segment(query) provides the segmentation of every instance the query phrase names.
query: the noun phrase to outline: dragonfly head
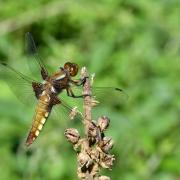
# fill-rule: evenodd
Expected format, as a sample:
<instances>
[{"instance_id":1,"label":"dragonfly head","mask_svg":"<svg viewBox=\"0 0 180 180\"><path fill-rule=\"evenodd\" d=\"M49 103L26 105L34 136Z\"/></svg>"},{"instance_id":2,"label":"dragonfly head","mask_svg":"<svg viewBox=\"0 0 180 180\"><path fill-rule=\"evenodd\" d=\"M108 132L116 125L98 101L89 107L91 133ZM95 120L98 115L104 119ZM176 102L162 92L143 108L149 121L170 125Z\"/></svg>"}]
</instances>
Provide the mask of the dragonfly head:
<instances>
[{"instance_id":1,"label":"dragonfly head","mask_svg":"<svg viewBox=\"0 0 180 180\"><path fill-rule=\"evenodd\" d=\"M64 64L64 69L65 69L71 74L69 75L73 77L77 75L78 71L78 65L74 63L72 63L68 62Z\"/></svg>"}]
</instances>

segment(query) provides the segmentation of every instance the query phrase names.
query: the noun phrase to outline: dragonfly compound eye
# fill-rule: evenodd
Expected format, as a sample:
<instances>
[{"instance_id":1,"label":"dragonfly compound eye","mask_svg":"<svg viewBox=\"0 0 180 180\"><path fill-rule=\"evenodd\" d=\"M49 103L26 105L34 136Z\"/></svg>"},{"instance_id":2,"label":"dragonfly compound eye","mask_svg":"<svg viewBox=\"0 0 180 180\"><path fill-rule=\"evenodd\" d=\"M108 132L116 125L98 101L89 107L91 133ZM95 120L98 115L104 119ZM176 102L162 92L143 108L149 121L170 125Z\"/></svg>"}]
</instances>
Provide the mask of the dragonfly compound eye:
<instances>
[{"instance_id":1,"label":"dragonfly compound eye","mask_svg":"<svg viewBox=\"0 0 180 180\"><path fill-rule=\"evenodd\" d=\"M71 77L72 75L72 77L77 75L78 71L78 65L74 63L67 62L66 64L65 62L64 68L69 71L70 75Z\"/></svg>"}]
</instances>

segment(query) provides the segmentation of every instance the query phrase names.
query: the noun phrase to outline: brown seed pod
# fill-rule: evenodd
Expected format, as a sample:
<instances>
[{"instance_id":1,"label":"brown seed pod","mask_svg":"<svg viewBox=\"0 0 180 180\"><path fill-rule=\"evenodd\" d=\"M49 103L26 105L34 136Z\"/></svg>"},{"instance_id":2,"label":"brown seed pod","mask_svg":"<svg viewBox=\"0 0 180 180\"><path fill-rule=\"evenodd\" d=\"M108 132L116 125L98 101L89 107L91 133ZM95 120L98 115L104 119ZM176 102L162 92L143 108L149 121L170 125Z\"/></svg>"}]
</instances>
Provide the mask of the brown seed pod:
<instances>
[{"instance_id":1,"label":"brown seed pod","mask_svg":"<svg viewBox=\"0 0 180 180\"><path fill-rule=\"evenodd\" d=\"M114 155L104 154L101 160L101 161L100 165L104 168L110 169L112 167L114 160L115 160Z\"/></svg>"},{"instance_id":2,"label":"brown seed pod","mask_svg":"<svg viewBox=\"0 0 180 180\"><path fill-rule=\"evenodd\" d=\"M105 116L100 116L102 117L98 118L97 125L100 129L101 131L102 132L108 128L110 121L110 119L109 118Z\"/></svg>"},{"instance_id":3,"label":"brown seed pod","mask_svg":"<svg viewBox=\"0 0 180 180\"><path fill-rule=\"evenodd\" d=\"M77 144L80 138L80 136L78 130L73 128L68 128L70 129L66 129L64 134L65 134L66 137L68 141L72 143L73 144Z\"/></svg>"},{"instance_id":4,"label":"brown seed pod","mask_svg":"<svg viewBox=\"0 0 180 180\"><path fill-rule=\"evenodd\" d=\"M101 142L100 140L99 146L102 150L103 152L108 153L109 150L112 149L114 143L112 139L113 138L108 137L104 137L102 140Z\"/></svg>"}]
</instances>

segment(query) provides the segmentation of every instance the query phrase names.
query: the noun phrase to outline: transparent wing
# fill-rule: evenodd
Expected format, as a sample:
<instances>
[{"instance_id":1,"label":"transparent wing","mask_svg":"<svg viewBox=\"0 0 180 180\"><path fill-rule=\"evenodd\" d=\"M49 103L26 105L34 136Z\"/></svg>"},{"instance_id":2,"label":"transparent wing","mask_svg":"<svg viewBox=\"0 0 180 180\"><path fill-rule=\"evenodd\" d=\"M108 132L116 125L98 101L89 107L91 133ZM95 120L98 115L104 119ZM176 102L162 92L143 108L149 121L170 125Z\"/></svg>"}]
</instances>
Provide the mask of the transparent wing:
<instances>
[{"instance_id":1,"label":"transparent wing","mask_svg":"<svg viewBox=\"0 0 180 180\"><path fill-rule=\"evenodd\" d=\"M35 100L35 97L32 86L32 82L36 82L36 81L25 75L19 72L12 67L3 62L0 62L0 70L1 78L7 83L11 90L14 94L22 103L27 105L28 104L32 104L32 101Z\"/></svg>"},{"instance_id":2,"label":"transparent wing","mask_svg":"<svg viewBox=\"0 0 180 180\"><path fill-rule=\"evenodd\" d=\"M120 88L114 87L98 87L92 86L92 95L95 99L96 100L101 104L107 105L114 104L121 104L125 102L128 98L128 96L126 92ZM72 89L75 95L82 95L82 87L78 86L73 86Z\"/></svg>"},{"instance_id":3,"label":"transparent wing","mask_svg":"<svg viewBox=\"0 0 180 180\"><path fill-rule=\"evenodd\" d=\"M95 107L94 107L92 111L92 115L93 119L96 119L101 116L104 115L111 117L111 112L112 112L114 108L122 108L125 104L127 100L128 96L122 89L113 87L92 87L92 92L93 102L92 102ZM76 98L68 97L68 104L71 100L72 101L76 102L78 109L80 109L81 112L83 112L83 98ZM82 87L73 86L72 89L75 95L80 96L78 95L82 95ZM74 107L73 105L72 107Z\"/></svg>"},{"instance_id":4,"label":"transparent wing","mask_svg":"<svg viewBox=\"0 0 180 180\"><path fill-rule=\"evenodd\" d=\"M114 104L120 104L127 100L128 98L128 96L126 92L120 88L114 87L92 87L92 93L96 100L100 102L101 103L110 103L112 102Z\"/></svg>"},{"instance_id":5,"label":"transparent wing","mask_svg":"<svg viewBox=\"0 0 180 180\"><path fill-rule=\"evenodd\" d=\"M64 99L63 98L59 98L61 102L61 104L57 105L54 106L52 110L51 118L55 119L58 123L59 124L61 125L59 126L65 125L66 129L70 123L72 127L73 126L77 124L81 123L83 115L82 114L80 110L79 108L78 110L78 106L72 106L68 104L70 103L66 103Z\"/></svg>"},{"instance_id":6,"label":"transparent wing","mask_svg":"<svg viewBox=\"0 0 180 180\"><path fill-rule=\"evenodd\" d=\"M25 35L25 37L26 43L25 41L26 46L26 50L29 58L28 59L28 64L31 72L33 76L37 77L35 78L42 78L38 76L41 74L40 73L40 72L44 74L48 75L48 73L47 69L44 64L42 60L42 59L38 53L38 51L33 37L31 33L29 32L28 31Z\"/></svg>"},{"instance_id":7,"label":"transparent wing","mask_svg":"<svg viewBox=\"0 0 180 180\"><path fill-rule=\"evenodd\" d=\"M79 123L81 123L83 116L83 103L82 98L76 98L68 97L65 91L61 93L60 92L59 99L60 99L62 103L53 107L52 113L50 118L51 118L55 119L58 124L58 126L62 126L63 125L68 128L69 124L74 127L78 126ZM118 103L116 104L120 104L123 102L123 98L127 100L128 96L122 89L111 87L92 87L93 96L96 96L96 101L97 99L100 103L97 107L101 106L100 107L100 108L94 108L92 112L93 118L98 117L102 114L102 110L104 110L104 114L108 116L107 108L112 105ZM76 87L72 88L75 95L82 95L82 87ZM73 119L73 121L69 120ZM106 108L101 108L103 107L105 107Z\"/></svg>"}]
</instances>

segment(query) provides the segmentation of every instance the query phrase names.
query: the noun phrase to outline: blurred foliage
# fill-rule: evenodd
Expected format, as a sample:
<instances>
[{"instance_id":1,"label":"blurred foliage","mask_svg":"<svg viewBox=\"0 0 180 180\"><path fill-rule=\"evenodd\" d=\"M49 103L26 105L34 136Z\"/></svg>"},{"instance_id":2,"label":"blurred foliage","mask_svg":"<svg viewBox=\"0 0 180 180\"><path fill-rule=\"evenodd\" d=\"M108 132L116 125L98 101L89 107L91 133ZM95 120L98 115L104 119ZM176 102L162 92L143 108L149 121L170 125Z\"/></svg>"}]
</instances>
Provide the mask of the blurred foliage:
<instances>
[{"instance_id":1,"label":"blurred foliage","mask_svg":"<svg viewBox=\"0 0 180 180\"><path fill-rule=\"evenodd\" d=\"M114 0L84 1L80 0L76 1L69 0L53 1L42 0L34 1L26 1L0 0L0 59L6 61L17 69L26 74L26 56L24 50L24 34L28 31L32 32L36 41L41 55L51 71L55 71L68 60L78 63L80 67L86 66L91 73L96 73L95 84L101 86L118 86L124 88L130 97L127 101L119 103L115 96L107 97L103 107L98 108L98 113L104 115L108 114L111 120L111 126L107 133L116 141L113 151L116 157L116 161L112 171L104 171L103 174L110 175L112 179L135 180L143 179L164 180L175 180L180 179L180 138L179 134L180 130L180 87L179 83L180 71L180 0L151 0L147 1L141 0ZM0 172L2 180L11 179L76 179L76 156L70 144L66 142L63 134L65 128L74 127L74 123L56 119L49 120L40 136L31 148L25 149L24 143L34 111L34 104L24 106L17 100L4 81L4 74L0 72L0 159Z\"/></svg>"}]
</instances>

